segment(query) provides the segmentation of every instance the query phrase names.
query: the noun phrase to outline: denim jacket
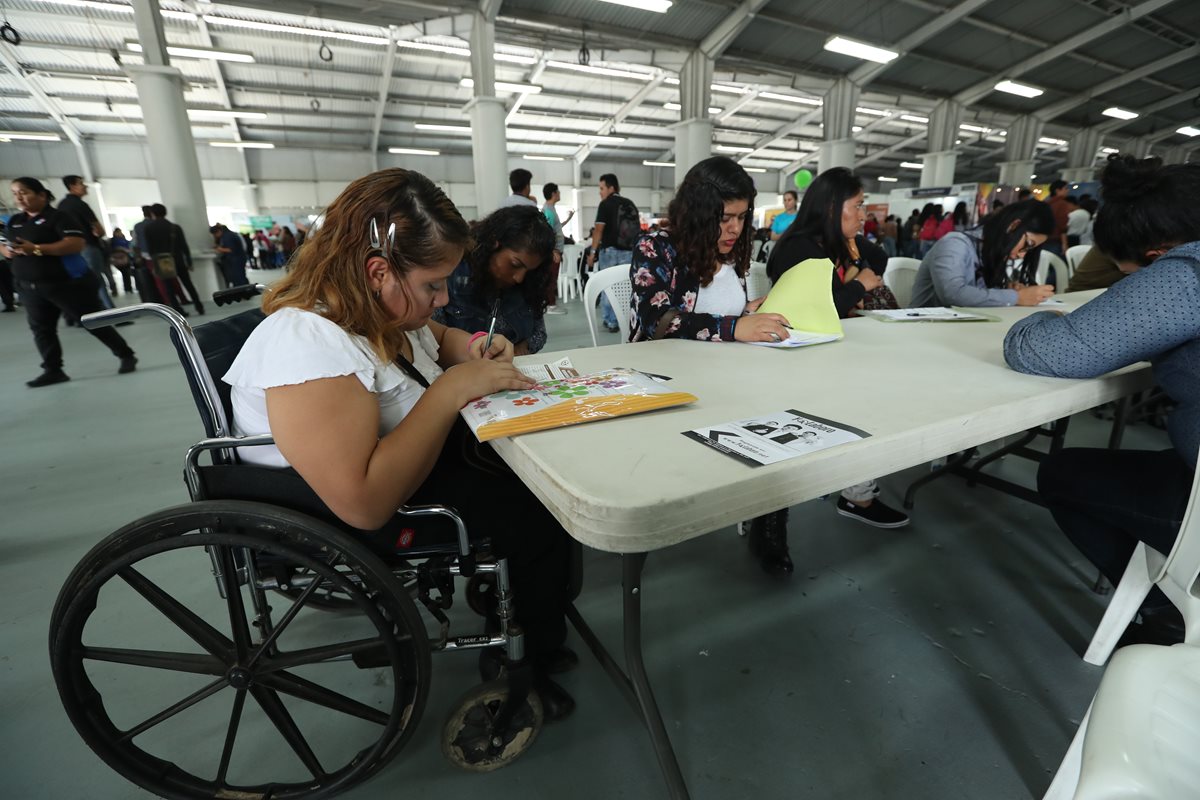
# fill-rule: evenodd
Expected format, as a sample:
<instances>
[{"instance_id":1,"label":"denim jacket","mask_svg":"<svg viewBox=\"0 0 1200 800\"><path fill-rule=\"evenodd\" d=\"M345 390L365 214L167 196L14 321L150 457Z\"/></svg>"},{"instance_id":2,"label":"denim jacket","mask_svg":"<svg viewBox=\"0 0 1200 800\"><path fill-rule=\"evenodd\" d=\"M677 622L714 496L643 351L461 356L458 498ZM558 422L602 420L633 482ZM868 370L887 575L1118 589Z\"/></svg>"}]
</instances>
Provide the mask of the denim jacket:
<instances>
[{"instance_id":1,"label":"denim jacket","mask_svg":"<svg viewBox=\"0 0 1200 800\"><path fill-rule=\"evenodd\" d=\"M449 301L447 305L435 311L433 319L447 326L460 329L471 333L488 330L491 318L491 305L480 301L476 296L475 288L471 281L469 265L464 261L451 274L447 282ZM547 336L543 317L530 308L523 296L519 287L512 287L501 291L495 332L509 339L515 345L526 341L529 353L536 353L544 347Z\"/></svg>"},{"instance_id":2,"label":"denim jacket","mask_svg":"<svg viewBox=\"0 0 1200 800\"><path fill-rule=\"evenodd\" d=\"M630 270L633 293L633 323L630 335L630 342L667 338L680 338L719 341L734 341L734 328L739 317L693 312L701 286L698 277L678 260L678 255L666 231L659 231L639 238L634 248ZM745 290L745 275L739 275L739 281Z\"/></svg>"}]
</instances>

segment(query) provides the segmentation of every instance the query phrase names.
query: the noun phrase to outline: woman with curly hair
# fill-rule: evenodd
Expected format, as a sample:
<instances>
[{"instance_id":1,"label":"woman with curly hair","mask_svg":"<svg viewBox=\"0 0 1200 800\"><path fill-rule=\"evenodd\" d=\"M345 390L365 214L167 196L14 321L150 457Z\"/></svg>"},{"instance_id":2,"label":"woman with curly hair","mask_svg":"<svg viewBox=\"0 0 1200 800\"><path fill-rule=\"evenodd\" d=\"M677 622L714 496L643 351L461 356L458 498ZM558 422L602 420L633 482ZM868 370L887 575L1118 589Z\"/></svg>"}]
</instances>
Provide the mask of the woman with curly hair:
<instances>
[{"instance_id":1,"label":"woman with curly hair","mask_svg":"<svg viewBox=\"0 0 1200 800\"><path fill-rule=\"evenodd\" d=\"M698 163L688 171L669 207L667 229L640 237L634 249L630 272L633 289L630 342L679 337L713 341L778 342L788 337L787 320L779 314L754 314L763 298L748 302L745 277L748 270L754 231L750 221L756 191L752 180L742 167L727 157L713 157Z\"/></svg>"},{"instance_id":2,"label":"woman with curly hair","mask_svg":"<svg viewBox=\"0 0 1200 800\"><path fill-rule=\"evenodd\" d=\"M472 244L448 281L449 303L435 313L434 319L444 325L470 332L489 329L492 315L496 315L495 331L513 342L516 355L537 353L547 341L544 316L550 297L551 262L556 236L547 220L536 207L515 206L501 208L471 226Z\"/></svg>"}]
</instances>

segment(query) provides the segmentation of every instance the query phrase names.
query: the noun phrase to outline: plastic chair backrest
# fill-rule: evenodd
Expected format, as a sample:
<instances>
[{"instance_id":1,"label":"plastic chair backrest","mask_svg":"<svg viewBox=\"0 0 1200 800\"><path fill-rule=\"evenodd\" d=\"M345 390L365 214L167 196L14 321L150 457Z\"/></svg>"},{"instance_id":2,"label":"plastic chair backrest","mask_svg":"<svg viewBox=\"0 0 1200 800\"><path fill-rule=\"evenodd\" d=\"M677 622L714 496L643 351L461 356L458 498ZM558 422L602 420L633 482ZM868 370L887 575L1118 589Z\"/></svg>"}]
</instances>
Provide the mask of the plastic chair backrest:
<instances>
[{"instance_id":1,"label":"plastic chair backrest","mask_svg":"<svg viewBox=\"0 0 1200 800\"><path fill-rule=\"evenodd\" d=\"M591 274L585 287L583 300L585 313L594 347L600 346L597 337L595 314L595 305L601 292L605 292L616 314L623 337L623 341L628 341L629 333L629 308L632 291L629 272L630 264L613 266ZM624 280L625 288L617 290L616 300L608 288ZM623 301L620 300L623 292Z\"/></svg>"},{"instance_id":2,"label":"plastic chair backrest","mask_svg":"<svg viewBox=\"0 0 1200 800\"><path fill-rule=\"evenodd\" d=\"M1200 493L1200 470L1192 485L1190 498L1179 533L1171 551L1167 556L1158 582L1168 584L1163 588L1182 612L1189 628L1200 627L1200 619L1189 619L1189 605L1193 613L1200 612L1200 561Z\"/></svg>"},{"instance_id":3,"label":"plastic chair backrest","mask_svg":"<svg viewBox=\"0 0 1200 800\"><path fill-rule=\"evenodd\" d=\"M921 263L919 259L904 257L890 257L883 276L883 283L891 290L901 308L908 307L911 300L915 279Z\"/></svg>"},{"instance_id":4,"label":"plastic chair backrest","mask_svg":"<svg viewBox=\"0 0 1200 800\"><path fill-rule=\"evenodd\" d=\"M1079 264L1092 248L1092 245L1077 245L1069 247L1066 253L1066 259L1069 272L1073 275L1077 269Z\"/></svg>"},{"instance_id":5,"label":"plastic chair backrest","mask_svg":"<svg viewBox=\"0 0 1200 800\"><path fill-rule=\"evenodd\" d=\"M632 293L632 285L629 274L630 265L619 265L609 269L621 273L623 280L615 280L603 290L614 310L617 320L622 342L628 342L630 338L630 325Z\"/></svg>"},{"instance_id":6,"label":"plastic chair backrest","mask_svg":"<svg viewBox=\"0 0 1200 800\"><path fill-rule=\"evenodd\" d=\"M560 277L568 279L579 277L580 273L580 262L584 249L583 245L564 245L560 270Z\"/></svg>"},{"instance_id":7,"label":"plastic chair backrest","mask_svg":"<svg viewBox=\"0 0 1200 800\"><path fill-rule=\"evenodd\" d=\"M771 287L771 282L767 274L767 266L765 262L757 261L751 263L746 278L748 300L755 300L767 295Z\"/></svg>"},{"instance_id":8,"label":"plastic chair backrest","mask_svg":"<svg viewBox=\"0 0 1200 800\"><path fill-rule=\"evenodd\" d=\"M1060 257L1046 250L1041 250L1039 257L1039 261L1035 275L1035 282L1040 285L1047 283L1050 267L1054 266L1055 276L1055 293L1061 293L1064 281L1067 277L1067 265Z\"/></svg>"}]
</instances>

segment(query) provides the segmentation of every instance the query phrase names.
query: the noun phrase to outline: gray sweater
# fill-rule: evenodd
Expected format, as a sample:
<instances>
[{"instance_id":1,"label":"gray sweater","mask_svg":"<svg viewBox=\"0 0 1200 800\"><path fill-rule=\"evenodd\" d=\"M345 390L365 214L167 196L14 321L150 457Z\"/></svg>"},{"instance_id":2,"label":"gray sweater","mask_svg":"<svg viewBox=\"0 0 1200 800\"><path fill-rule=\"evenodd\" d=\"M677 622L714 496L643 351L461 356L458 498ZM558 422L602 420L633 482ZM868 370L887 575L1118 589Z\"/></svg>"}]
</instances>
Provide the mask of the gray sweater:
<instances>
[{"instance_id":1,"label":"gray sweater","mask_svg":"<svg viewBox=\"0 0 1200 800\"><path fill-rule=\"evenodd\" d=\"M1179 404L1168 420L1168 432L1174 449L1194 469L1200 449L1200 241L1178 246L1147 267L1117 283L1101 295L1065 317L1051 312L1036 313L1017 322L1006 335L1003 352L1010 367L1022 373L1069 378L1092 378L1143 360L1151 361L1158 385Z\"/></svg>"},{"instance_id":2,"label":"gray sweater","mask_svg":"<svg viewBox=\"0 0 1200 800\"><path fill-rule=\"evenodd\" d=\"M982 264L978 249L981 234L977 228L969 231L948 233L936 243L923 259L914 283L910 307L953 306L977 307L996 306L1014 306L1017 301L1017 292L1011 289L987 288L982 278L977 273Z\"/></svg>"}]
</instances>

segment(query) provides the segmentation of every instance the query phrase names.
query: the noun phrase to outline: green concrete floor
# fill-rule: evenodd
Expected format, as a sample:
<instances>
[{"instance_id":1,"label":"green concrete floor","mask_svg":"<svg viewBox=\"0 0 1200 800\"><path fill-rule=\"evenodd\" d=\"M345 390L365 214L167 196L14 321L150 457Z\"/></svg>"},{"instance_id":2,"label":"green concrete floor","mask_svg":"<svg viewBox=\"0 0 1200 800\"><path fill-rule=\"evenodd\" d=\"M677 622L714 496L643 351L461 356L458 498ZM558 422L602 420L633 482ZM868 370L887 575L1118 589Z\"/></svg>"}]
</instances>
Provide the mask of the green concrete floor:
<instances>
[{"instance_id":1,"label":"green concrete floor","mask_svg":"<svg viewBox=\"0 0 1200 800\"><path fill-rule=\"evenodd\" d=\"M910 528L894 531L873 530L835 515L831 500L793 508L791 530L797 573L787 581L766 578L730 528L650 556L644 591L647 663L692 796L698 800L745 798L968 798L982 800L1041 797L1102 674L1079 659L1107 601L1088 589L1094 575L1040 508L948 478L923 490ZM48 667L47 631L50 612L64 579L88 548L128 521L188 499L181 478L182 454L202 433L164 326L144 321L122 330L141 358L136 374L116 376L116 359L80 330L62 330L71 383L31 391L22 384L39 370L23 314L0 315L0 389L6 421L0 440L0 592L0 768L6 798L138 798L148 796L104 765L81 741L62 710ZM459 772L438 752L441 721L455 699L477 681L472 655L438 655L428 707L413 740L380 775L343 796L350 798L659 798L666 794L641 724L575 636L584 663L561 681L579 701L575 717L546 729L522 760L487 776ZM580 610L608 643L620 642L619 561L613 556L589 551ZM565 317L548 317L551 350L591 344L578 299ZM204 567L163 579L187 596L211 595L211 580ZM1108 426L1084 415L1073 422L1069 443L1100 446ZM179 750L220 752L221 733L180 731ZM1165 447L1162 433L1139 426L1127 435L1128 447ZM170 682L150 677L128 702L152 704ZM918 467L882 481L889 501L925 469ZM1009 457L999 470L1018 479L1032 480L1031 465ZM476 620L461 602L451 612L456 622L475 627ZM159 709L178 698L164 694Z\"/></svg>"}]
</instances>

